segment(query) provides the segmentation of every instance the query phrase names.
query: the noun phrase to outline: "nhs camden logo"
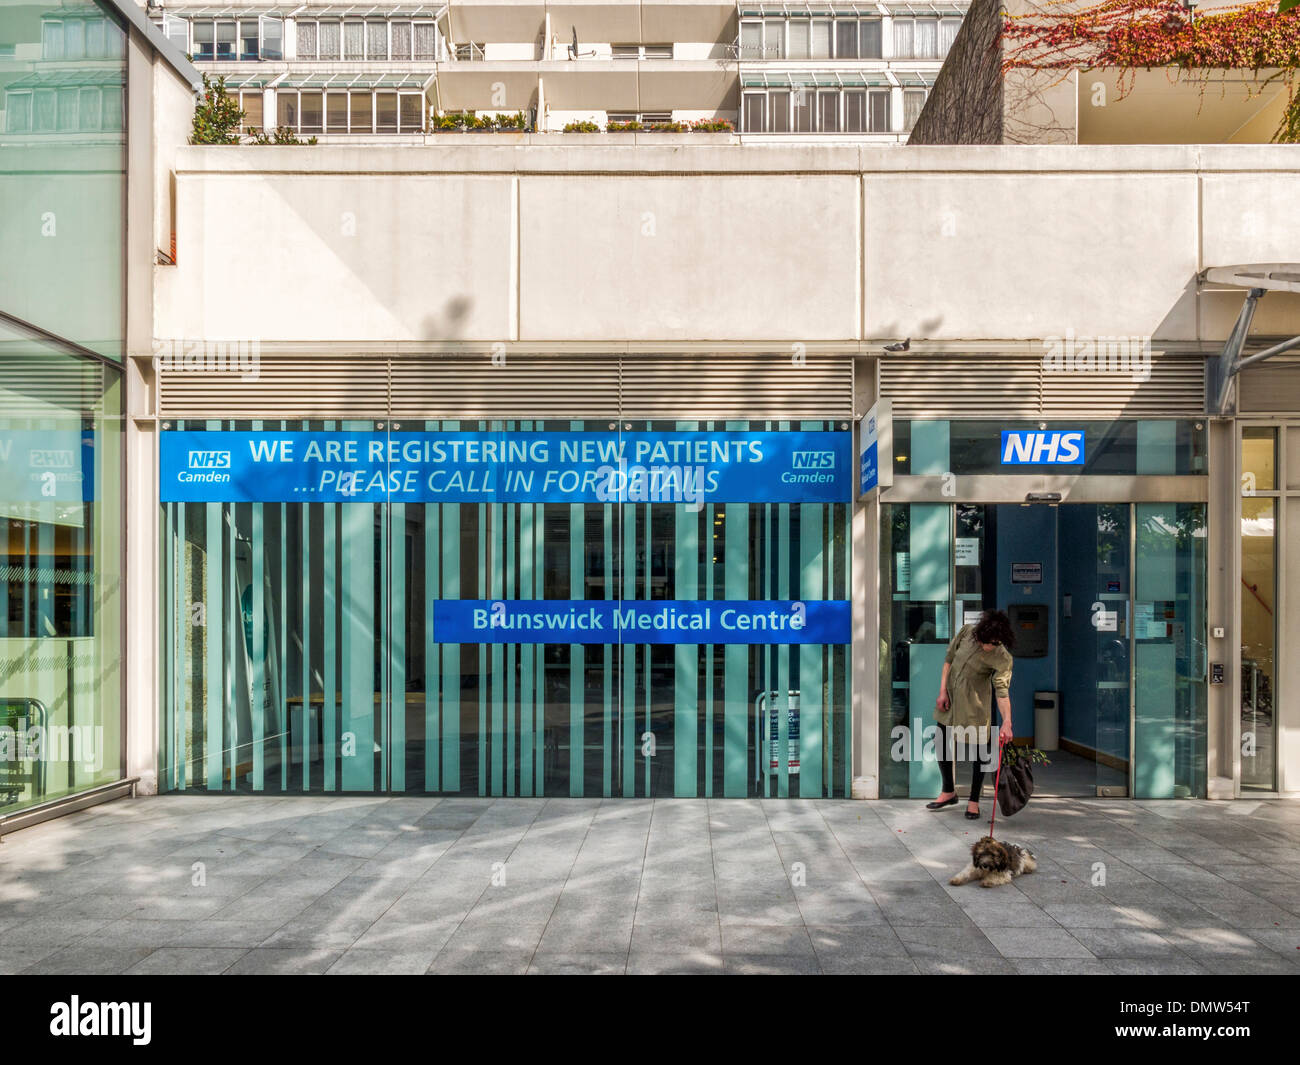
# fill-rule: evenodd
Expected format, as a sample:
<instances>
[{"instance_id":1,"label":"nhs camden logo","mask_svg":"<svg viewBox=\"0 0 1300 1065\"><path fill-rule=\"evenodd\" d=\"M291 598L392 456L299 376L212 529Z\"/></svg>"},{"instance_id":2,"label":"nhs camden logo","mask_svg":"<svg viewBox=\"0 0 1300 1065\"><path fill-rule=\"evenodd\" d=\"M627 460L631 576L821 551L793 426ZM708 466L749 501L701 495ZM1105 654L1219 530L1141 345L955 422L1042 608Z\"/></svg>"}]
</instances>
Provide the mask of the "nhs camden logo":
<instances>
[{"instance_id":1,"label":"nhs camden logo","mask_svg":"<svg viewBox=\"0 0 1300 1065\"><path fill-rule=\"evenodd\" d=\"M188 468L194 470L228 470L231 465L231 452L215 450L189 450L188 455Z\"/></svg>"},{"instance_id":2,"label":"nhs camden logo","mask_svg":"<svg viewBox=\"0 0 1300 1065\"><path fill-rule=\"evenodd\" d=\"M835 468L835 453L831 451L822 451L805 450L792 452L792 468L796 470L829 470Z\"/></svg>"},{"instance_id":3,"label":"nhs camden logo","mask_svg":"<svg viewBox=\"0 0 1300 1065\"><path fill-rule=\"evenodd\" d=\"M1085 433L1081 430L1004 430L1001 434L1001 461L1003 465L1031 464L1036 465L1082 465L1085 460Z\"/></svg>"}]
</instances>

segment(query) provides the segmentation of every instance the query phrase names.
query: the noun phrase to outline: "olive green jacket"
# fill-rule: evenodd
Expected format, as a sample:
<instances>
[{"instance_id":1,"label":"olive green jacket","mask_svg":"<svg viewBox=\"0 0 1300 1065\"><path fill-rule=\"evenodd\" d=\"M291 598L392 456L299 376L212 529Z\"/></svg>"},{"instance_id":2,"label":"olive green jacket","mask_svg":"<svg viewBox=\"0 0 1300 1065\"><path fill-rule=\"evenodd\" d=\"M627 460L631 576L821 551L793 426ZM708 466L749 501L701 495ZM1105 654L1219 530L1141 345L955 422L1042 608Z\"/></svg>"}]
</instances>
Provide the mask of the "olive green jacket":
<instances>
[{"instance_id":1,"label":"olive green jacket","mask_svg":"<svg viewBox=\"0 0 1300 1065\"><path fill-rule=\"evenodd\" d=\"M950 644L944 661L951 665L946 686L951 703L947 711L936 711L935 720L940 724L961 727L983 727L993 722L993 695L1008 697L1013 665L1012 655L1000 644L986 652L974 637L974 625L968 625L960 629Z\"/></svg>"}]
</instances>

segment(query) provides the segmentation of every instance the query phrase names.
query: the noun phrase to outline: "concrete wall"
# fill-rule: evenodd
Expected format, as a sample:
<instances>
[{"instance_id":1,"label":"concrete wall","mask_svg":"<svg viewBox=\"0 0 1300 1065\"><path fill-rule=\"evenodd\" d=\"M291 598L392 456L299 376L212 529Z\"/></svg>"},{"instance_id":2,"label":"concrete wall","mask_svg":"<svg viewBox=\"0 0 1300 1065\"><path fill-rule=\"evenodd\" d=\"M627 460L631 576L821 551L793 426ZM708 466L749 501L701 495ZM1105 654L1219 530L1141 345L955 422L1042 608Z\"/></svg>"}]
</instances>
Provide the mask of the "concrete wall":
<instances>
[{"instance_id":1,"label":"concrete wall","mask_svg":"<svg viewBox=\"0 0 1300 1065\"><path fill-rule=\"evenodd\" d=\"M1030 341L1063 333L1145 335L1168 341L1222 341L1241 307L1239 292L1200 292L1195 275L1210 264L1300 259L1300 160L1285 146L960 147L946 148L691 143L692 135L597 148L526 136L513 145L390 148L310 147L182 147L176 154L177 267L156 267L155 336L283 342L350 341L366 344L441 340L546 342L691 341L858 341L909 336L915 341ZM1254 333L1300 332L1300 297L1271 295L1262 302Z\"/></svg>"}]
</instances>

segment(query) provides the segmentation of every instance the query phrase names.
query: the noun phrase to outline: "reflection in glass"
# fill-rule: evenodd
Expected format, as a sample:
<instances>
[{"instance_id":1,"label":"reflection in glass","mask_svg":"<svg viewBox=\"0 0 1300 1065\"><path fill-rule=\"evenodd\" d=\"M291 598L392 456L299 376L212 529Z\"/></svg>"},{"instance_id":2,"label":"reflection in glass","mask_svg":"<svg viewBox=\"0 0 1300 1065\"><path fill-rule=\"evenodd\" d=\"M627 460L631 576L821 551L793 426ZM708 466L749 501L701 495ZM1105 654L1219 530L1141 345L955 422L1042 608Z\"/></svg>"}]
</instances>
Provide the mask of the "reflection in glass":
<instances>
[{"instance_id":1,"label":"reflection in glass","mask_svg":"<svg viewBox=\"0 0 1300 1065\"><path fill-rule=\"evenodd\" d=\"M121 381L117 370L0 325L0 576L0 815L121 778L121 634L122 630Z\"/></svg>"}]
</instances>

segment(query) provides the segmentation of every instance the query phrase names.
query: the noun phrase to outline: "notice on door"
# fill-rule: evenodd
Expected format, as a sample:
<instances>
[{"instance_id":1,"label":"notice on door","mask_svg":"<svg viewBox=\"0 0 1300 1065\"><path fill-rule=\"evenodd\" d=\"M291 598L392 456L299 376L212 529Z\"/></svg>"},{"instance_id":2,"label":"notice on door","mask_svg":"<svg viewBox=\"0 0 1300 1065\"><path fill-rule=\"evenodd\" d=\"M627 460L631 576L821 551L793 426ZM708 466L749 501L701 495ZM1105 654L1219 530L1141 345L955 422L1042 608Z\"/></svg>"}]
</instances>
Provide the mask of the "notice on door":
<instances>
[{"instance_id":1,"label":"notice on door","mask_svg":"<svg viewBox=\"0 0 1300 1065\"><path fill-rule=\"evenodd\" d=\"M955 541L955 565L960 566L979 566L979 541L978 537L966 538L958 537Z\"/></svg>"},{"instance_id":2,"label":"notice on door","mask_svg":"<svg viewBox=\"0 0 1300 1065\"><path fill-rule=\"evenodd\" d=\"M1043 564L1039 562L1013 562L1011 566L1011 580L1013 584L1041 584L1043 579Z\"/></svg>"}]
</instances>

